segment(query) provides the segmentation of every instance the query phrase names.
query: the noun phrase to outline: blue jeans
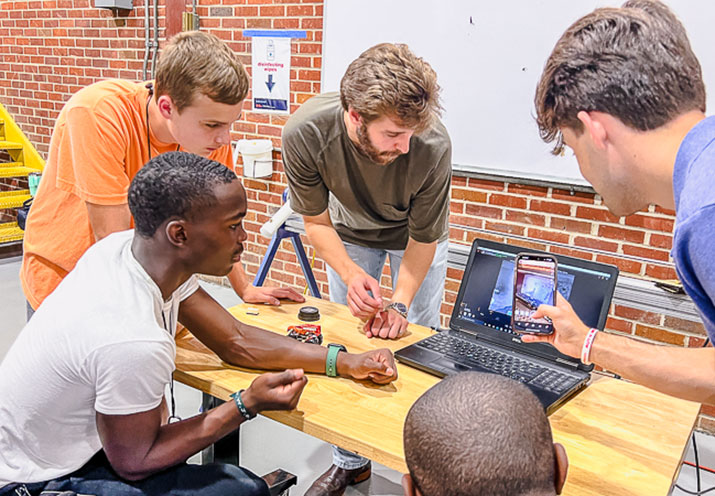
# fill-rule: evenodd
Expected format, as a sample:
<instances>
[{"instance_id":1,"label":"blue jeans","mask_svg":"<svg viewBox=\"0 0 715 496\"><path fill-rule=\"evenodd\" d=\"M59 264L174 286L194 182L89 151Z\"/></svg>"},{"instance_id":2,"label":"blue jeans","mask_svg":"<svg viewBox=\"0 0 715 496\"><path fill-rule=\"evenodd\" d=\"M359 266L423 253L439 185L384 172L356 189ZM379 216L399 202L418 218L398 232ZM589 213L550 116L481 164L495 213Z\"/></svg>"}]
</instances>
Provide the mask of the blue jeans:
<instances>
[{"instance_id":1,"label":"blue jeans","mask_svg":"<svg viewBox=\"0 0 715 496\"><path fill-rule=\"evenodd\" d=\"M14 491L25 486L32 496L39 495L44 492L53 492L72 491L80 494L110 496L155 496L163 495L182 496L186 495L213 496L233 495L248 496L269 496L268 487L264 480L247 470L229 464L190 465L182 463L140 481L133 482L120 479L112 468L102 450L84 466L72 474L48 482L25 484L12 484L0 489L0 496L11 496L28 493Z\"/></svg>"},{"instance_id":2,"label":"blue jeans","mask_svg":"<svg viewBox=\"0 0 715 496\"><path fill-rule=\"evenodd\" d=\"M438 243L430 268L414 298L408 313L408 322L416 324L436 328L440 326L440 311L443 298L448 256L448 239ZM343 243L350 258L369 275L379 281L386 258L389 256L390 262L392 289L395 289L403 256L405 250L386 250L369 248L347 243ZM333 445L333 464L344 469L355 469L366 465L369 460L356 454ZM330 296L330 301L347 304L347 286L333 269L329 265L327 271Z\"/></svg>"}]
</instances>

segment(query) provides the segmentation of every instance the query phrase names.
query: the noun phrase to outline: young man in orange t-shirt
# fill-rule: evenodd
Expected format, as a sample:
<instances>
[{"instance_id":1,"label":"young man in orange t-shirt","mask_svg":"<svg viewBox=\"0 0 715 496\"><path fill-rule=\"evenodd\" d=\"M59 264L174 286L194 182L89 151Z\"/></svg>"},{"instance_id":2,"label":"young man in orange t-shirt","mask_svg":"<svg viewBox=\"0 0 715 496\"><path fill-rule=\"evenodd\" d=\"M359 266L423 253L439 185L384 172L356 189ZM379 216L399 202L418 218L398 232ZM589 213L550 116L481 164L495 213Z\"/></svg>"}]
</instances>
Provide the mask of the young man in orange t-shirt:
<instances>
[{"instance_id":1,"label":"young man in orange t-shirt","mask_svg":"<svg viewBox=\"0 0 715 496\"><path fill-rule=\"evenodd\" d=\"M134 175L152 157L168 151L183 150L219 161L229 168L233 167L230 140L230 126L240 117L243 101L248 91L248 76L237 56L215 36L200 32L188 32L175 36L164 50L158 64L155 83L137 83L120 80L101 81L81 90L70 99L60 113L53 132L47 164L27 222L22 266L20 275L24 293L28 301L28 318L73 267L82 254L95 242L114 232L132 228L132 220L127 204L127 190ZM228 278L237 293L244 301L278 304L281 297L303 302L303 297L291 288L252 287L241 265L237 263Z\"/></svg>"}]
</instances>

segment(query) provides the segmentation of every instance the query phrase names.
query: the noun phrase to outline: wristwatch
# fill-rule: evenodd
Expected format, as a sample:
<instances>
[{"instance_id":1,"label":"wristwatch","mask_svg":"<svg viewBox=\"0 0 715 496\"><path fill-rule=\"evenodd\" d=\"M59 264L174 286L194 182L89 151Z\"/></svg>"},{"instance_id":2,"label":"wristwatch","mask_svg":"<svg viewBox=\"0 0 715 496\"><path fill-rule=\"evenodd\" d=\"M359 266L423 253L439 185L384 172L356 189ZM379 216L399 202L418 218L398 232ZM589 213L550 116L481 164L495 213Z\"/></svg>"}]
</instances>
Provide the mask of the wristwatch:
<instances>
[{"instance_id":1,"label":"wristwatch","mask_svg":"<svg viewBox=\"0 0 715 496\"><path fill-rule=\"evenodd\" d=\"M328 351L326 361L326 375L330 377L337 377L337 361L338 353L341 351L348 352L345 346L340 344L330 343L328 346Z\"/></svg>"},{"instance_id":2,"label":"wristwatch","mask_svg":"<svg viewBox=\"0 0 715 496\"><path fill-rule=\"evenodd\" d=\"M404 303L398 302L392 302L386 306L385 310L389 310L391 309L395 311L399 314L404 318L407 318L408 313L408 309L406 305Z\"/></svg>"}]
</instances>

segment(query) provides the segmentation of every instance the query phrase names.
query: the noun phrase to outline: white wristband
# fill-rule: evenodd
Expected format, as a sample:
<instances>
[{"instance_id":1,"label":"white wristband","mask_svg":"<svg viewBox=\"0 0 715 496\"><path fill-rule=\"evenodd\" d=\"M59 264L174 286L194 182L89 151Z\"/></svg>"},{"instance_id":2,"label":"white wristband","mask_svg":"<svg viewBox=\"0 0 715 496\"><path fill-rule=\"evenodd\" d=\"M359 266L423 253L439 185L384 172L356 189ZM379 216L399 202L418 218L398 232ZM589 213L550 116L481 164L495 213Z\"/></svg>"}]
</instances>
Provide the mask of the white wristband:
<instances>
[{"instance_id":1,"label":"white wristband","mask_svg":"<svg viewBox=\"0 0 715 496\"><path fill-rule=\"evenodd\" d=\"M599 331L595 328L591 328L586 337L583 343L581 354L581 362L585 365L590 365L590 352L596 335Z\"/></svg>"}]
</instances>

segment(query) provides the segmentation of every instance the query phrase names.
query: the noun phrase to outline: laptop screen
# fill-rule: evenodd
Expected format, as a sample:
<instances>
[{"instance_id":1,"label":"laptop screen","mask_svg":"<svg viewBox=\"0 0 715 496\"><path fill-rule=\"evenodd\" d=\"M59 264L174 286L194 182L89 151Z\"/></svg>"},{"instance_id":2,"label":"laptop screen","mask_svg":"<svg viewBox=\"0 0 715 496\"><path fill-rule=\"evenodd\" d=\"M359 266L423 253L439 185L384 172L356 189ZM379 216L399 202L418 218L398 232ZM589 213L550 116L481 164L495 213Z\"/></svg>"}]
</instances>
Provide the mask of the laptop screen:
<instances>
[{"instance_id":1,"label":"laptop screen","mask_svg":"<svg viewBox=\"0 0 715 496\"><path fill-rule=\"evenodd\" d=\"M488 335L499 338L503 335L507 342L520 342L518 335L512 331L511 320L513 293L513 283L516 255L521 252L535 252L526 248L482 240L476 240L473 244L453 312L450 326L468 329L479 329L480 334L486 331ZM619 269L613 266L555 254L551 253L557 258L558 264L557 284L559 292L569 301L577 314L587 326L602 329L605 325Z\"/></svg>"}]
</instances>

